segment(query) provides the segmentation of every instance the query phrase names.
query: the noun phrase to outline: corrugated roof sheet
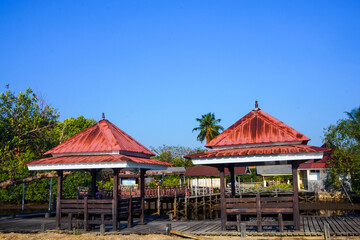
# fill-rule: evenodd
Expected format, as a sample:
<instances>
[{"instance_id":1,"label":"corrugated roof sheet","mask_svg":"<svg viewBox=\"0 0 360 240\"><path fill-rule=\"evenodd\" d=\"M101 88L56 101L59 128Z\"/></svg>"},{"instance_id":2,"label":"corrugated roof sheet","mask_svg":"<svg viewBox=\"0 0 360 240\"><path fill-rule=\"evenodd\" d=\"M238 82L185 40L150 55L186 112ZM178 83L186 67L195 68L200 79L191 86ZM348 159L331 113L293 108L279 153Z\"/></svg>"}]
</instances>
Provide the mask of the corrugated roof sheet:
<instances>
[{"instance_id":1,"label":"corrugated roof sheet","mask_svg":"<svg viewBox=\"0 0 360 240\"><path fill-rule=\"evenodd\" d=\"M310 160L300 164L298 169L330 169L330 167L327 163L330 157L330 154L325 154L322 159L317 161L313 160Z\"/></svg>"},{"instance_id":2,"label":"corrugated roof sheet","mask_svg":"<svg viewBox=\"0 0 360 240\"><path fill-rule=\"evenodd\" d=\"M299 142L307 143L310 139L282 122L263 111L259 109L250 112L211 141L204 146L210 148L217 146L225 146L249 144L267 143L286 142Z\"/></svg>"},{"instance_id":3,"label":"corrugated roof sheet","mask_svg":"<svg viewBox=\"0 0 360 240\"><path fill-rule=\"evenodd\" d=\"M284 145L280 146L275 146L257 147L245 148L227 149L207 151L207 152L192 154L183 157L192 159L197 158L204 158L223 157L231 156L254 155L261 155L276 154L299 153L308 153L323 152L330 151L330 149L319 147L312 146L308 145Z\"/></svg>"},{"instance_id":4,"label":"corrugated roof sheet","mask_svg":"<svg viewBox=\"0 0 360 240\"><path fill-rule=\"evenodd\" d=\"M151 164L166 165L171 166L172 164L164 162L154 159L143 158L130 156L127 156L119 154L116 154L112 155L97 155L75 156L71 156L51 157L33 161L25 164L28 165L53 164L61 164L82 163L86 163L117 162L125 162L129 161L131 162Z\"/></svg>"},{"instance_id":5,"label":"corrugated roof sheet","mask_svg":"<svg viewBox=\"0 0 360 240\"><path fill-rule=\"evenodd\" d=\"M154 156L155 154L109 121L104 119L100 121L69 139L63 143L46 152L45 154L73 153L92 152L115 151L124 151L129 152L140 153L151 156Z\"/></svg>"},{"instance_id":6,"label":"corrugated roof sheet","mask_svg":"<svg viewBox=\"0 0 360 240\"><path fill-rule=\"evenodd\" d=\"M185 176L219 176L220 173L218 169L214 167L208 166L196 166L194 167L189 167L186 171ZM235 167L234 169L235 175L241 175L245 174L246 168L247 167ZM225 168L225 175L230 175L228 168Z\"/></svg>"}]
</instances>

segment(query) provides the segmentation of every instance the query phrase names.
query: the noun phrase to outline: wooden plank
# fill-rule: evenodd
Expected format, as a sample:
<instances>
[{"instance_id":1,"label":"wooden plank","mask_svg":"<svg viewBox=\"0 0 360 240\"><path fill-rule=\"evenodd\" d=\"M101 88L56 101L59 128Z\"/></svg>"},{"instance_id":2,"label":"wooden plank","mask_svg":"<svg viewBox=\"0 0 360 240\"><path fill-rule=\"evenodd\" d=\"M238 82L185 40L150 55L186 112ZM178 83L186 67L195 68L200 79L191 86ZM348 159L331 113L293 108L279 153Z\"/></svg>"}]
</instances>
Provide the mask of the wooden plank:
<instances>
[{"instance_id":1,"label":"wooden plank","mask_svg":"<svg viewBox=\"0 0 360 240\"><path fill-rule=\"evenodd\" d=\"M232 204L230 203L231 204L227 203L226 205L226 208L256 208L256 202L252 203L240 203Z\"/></svg>"},{"instance_id":2,"label":"wooden plank","mask_svg":"<svg viewBox=\"0 0 360 240\"><path fill-rule=\"evenodd\" d=\"M315 231L318 232L322 232L322 231L319 225L318 221L316 217L312 217L312 221L314 225Z\"/></svg>"},{"instance_id":3,"label":"wooden plank","mask_svg":"<svg viewBox=\"0 0 360 240\"><path fill-rule=\"evenodd\" d=\"M344 217L343 220L344 221L350 226L352 230L351 232L355 233L353 234L360 233L360 227L357 223L357 222L355 223L352 221L350 217Z\"/></svg>"},{"instance_id":4,"label":"wooden plank","mask_svg":"<svg viewBox=\"0 0 360 240\"><path fill-rule=\"evenodd\" d=\"M293 203L291 202L281 202L277 203L261 203L261 207L264 208L291 208L293 207Z\"/></svg>"},{"instance_id":5,"label":"wooden plank","mask_svg":"<svg viewBox=\"0 0 360 240\"><path fill-rule=\"evenodd\" d=\"M303 217L303 221L304 231L305 233L309 233L310 232L308 220L308 217L304 216L306 217Z\"/></svg>"},{"instance_id":6,"label":"wooden plank","mask_svg":"<svg viewBox=\"0 0 360 240\"><path fill-rule=\"evenodd\" d=\"M261 201L264 202L293 202L293 197L261 197Z\"/></svg>"},{"instance_id":7,"label":"wooden plank","mask_svg":"<svg viewBox=\"0 0 360 240\"><path fill-rule=\"evenodd\" d=\"M253 213L257 213L257 209L249 208L251 209L226 209L226 213L229 214L237 214L241 213L239 214Z\"/></svg>"},{"instance_id":8,"label":"wooden plank","mask_svg":"<svg viewBox=\"0 0 360 240\"><path fill-rule=\"evenodd\" d=\"M256 202L256 198L226 198L226 203L241 203Z\"/></svg>"},{"instance_id":9,"label":"wooden plank","mask_svg":"<svg viewBox=\"0 0 360 240\"><path fill-rule=\"evenodd\" d=\"M57 189L57 195L56 212L56 227L59 231L61 227L61 222L60 224L61 218L61 208L62 190L63 176L63 172L62 170L58 170L57 172L58 176Z\"/></svg>"},{"instance_id":10,"label":"wooden plank","mask_svg":"<svg viewBox=\"0 0 360 240\"><path fill-rule=\"evenodd\" d=\"M281 213L286 213L288 214L293 213L293 209L291 208L261 208L261 213L266 213L270 214L270 213L274 214Z\"/></svg>"}]
</instances>

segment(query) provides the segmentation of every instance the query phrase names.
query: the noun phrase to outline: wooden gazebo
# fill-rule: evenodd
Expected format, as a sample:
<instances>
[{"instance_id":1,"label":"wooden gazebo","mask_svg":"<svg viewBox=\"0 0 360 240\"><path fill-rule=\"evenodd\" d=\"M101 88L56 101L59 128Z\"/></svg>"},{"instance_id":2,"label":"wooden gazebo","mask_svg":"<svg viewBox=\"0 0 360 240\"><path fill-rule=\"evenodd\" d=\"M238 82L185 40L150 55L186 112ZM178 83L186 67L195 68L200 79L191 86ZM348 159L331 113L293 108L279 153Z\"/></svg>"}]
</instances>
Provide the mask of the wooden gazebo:
<instances>
[{"instance_id":1,"label":"wooden gazebo","mask_svg":"<svg viewBox=\"0 0 360 240\"><path fill-rule=\"evenodd\" d=\"M121 211L124 207L119 198L119 171L123 169L138 169L140 173L140 202L138 211L140 214L140 224L144 224L144 195L145 183L144 178L146 170L153 169L166 169L170 164L149 158L155 154L110 122L103 118L102 120L43 154L53 156L27 163L28 169L36 171L43 170L56 170L58 174L57 191L56 220L57 229L61 227L61 218L62 214L68 214L68 228L71 229L72 219L74 215L83 218L84 226L85 231L88 227L88 224L104 224L108 223L112 224L113 231L118 229ZM62 199L62 190L63 170L72 171L85 170L90 171L92 176L91 193L83 199ZM113 173L113 186L112 199L99 199L96 195L96 173L103 169L112 169ZM132 214L132 210L125 206L127 210L127 214Z\"/></svg>"},{"instance_id":2,"label":"wooden gazebo","mask_svg":"<svg viewBox=\"0 0 360 240\"><path fill-rule=\"evenodd\" d=\"M295 230L300 230L300 219L298 197L298 184L297 169L300 163L304 162L310 159L318 160L322 158L324 152L329 151L329 149L307 145L310 139L287 125L258 108L256 103L255 109L242 118L204 146L212 150L206 152L189 155L184 157L192 159L193 163L197 165L205 165L217 167L220 171L221 205L221 218L222 230L225 230L229 223L228 218L236 218L236 224L239 228L242 216L252 214L257 218L257 223L258 231L262 231L262 226L267 225L278 225L281 231L285 225L293 225ZM288 164L292 166L293 184L293 197L272 197L264 198L259 195L255 198L241 199L236 197L235 186L234 167L243 166L284 165ZM226 196L225 188L224 184L225 168L228 168L231 174L231 192L230 196ZM270 222L262 221L262 215L278 215L278 221L274 222ZM292 221L283 221L282 214L292 215Z\"/></svg>"}]
</instances>

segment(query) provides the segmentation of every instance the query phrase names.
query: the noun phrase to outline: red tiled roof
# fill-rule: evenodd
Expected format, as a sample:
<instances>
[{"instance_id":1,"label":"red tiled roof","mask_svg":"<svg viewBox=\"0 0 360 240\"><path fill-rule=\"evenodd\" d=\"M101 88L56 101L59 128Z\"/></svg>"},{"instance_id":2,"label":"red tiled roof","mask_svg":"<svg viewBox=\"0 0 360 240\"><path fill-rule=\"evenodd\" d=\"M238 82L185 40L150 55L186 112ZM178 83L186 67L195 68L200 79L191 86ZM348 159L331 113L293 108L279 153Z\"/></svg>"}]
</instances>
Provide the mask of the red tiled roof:
<instances>
[{"instance_id":1,"label":"red tiled roof","mask_svg":"<svg viewBox=\"0 0 360 240\"><path fill-rule=\"evenodd\" d=\"M91 152L116 151L118 150L128 152L141 153L150 156L154 156L155 154L123 131L107 120L102 120L81 132L77 134L61 144L46 152L45 155L48 154L70 153Z\"/></svg>"},{"instance_id":2,"label":"red tiled roof","mask_svg":"<svg viewBox=\"0 0 360 240\"><path fill-rule=\"evenodd\" d=\"M263 111L259 109L257 110L253 110L227 129L212 140L204 146L210 148L218 146L225 146L249 144L265 143L288 142L302 142L306 144L310 139L305 136L282 122Z\"/></svg>"},{"instance_id":3,"label":"red tiled roof","mask_svg":"<svg viewBox=\"0 0 360 240\"><path fill-rule=\"evenodd\" d=\"M194 167L189 167L186 171L185 176L218 176L220 173L218 169L214 167L208 166L196 166ZM247 167L236 167L235 166L234 171L236 175L241 175L245 174L246 168ZM228 168L225 168L225 175L230 175Z\"/></svg>"},{"instance_id":4,"label":"red tiled roof","mask_svg":"<svg viewBox=\"0 0 360 240\"><path fill-rule=\"evenodd\" d=\"M302 145L294 145L272 146L260 147L242 148L230 149L214 150L201 153L197 153L185 156L183 157L192 159L197 158L205 158L222 157L231 156L254 155L261 155L276 154L299 153L306 153L306 152L310 153L323 152L330 151L330 149L300 144Z\"/></svg>"},{"instance_id":5,"label":"red tiled roof","mask_svg":"<svg viewBox=\"0 0 360 240\"><path fill-rule=\"evenodd\" d=\"M318 161L312 160L310 160L300 164L298 168L299 169L329 169L330 167L327 163L328 159L329 161L329 154L325 154L322 159Z\"/></svg>"},{"instance_id":6,"label":"red tiled roof","mask_svg":"<svg viewBox=\"0 0 360 240\"><path fill-rule=\"evenodd\" d=\"M139 163L154 164L163 165L167 165L171 166L172 164L164 162L154 159L143 158L130 156L127 156L119 154L116 154L112 155L105 155L75 156L71 156L51 157L33 161L25 164L28 165L53 164L60 164L83 163L99 163L104 162L102 163L111 162L124 162L129 161Z\"/></svg>"}]
</instances>

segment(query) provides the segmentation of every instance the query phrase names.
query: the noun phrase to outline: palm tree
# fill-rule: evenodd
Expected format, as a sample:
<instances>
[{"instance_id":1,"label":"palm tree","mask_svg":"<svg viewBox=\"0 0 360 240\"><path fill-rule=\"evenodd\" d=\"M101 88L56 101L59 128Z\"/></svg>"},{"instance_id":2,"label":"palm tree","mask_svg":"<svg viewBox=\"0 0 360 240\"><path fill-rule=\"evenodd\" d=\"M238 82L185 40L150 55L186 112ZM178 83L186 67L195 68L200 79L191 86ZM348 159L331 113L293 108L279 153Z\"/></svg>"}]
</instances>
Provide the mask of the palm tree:
<instances>
[{"instance_id":1,"label":"palm tree","mask_svg":"<svg viewBox=\"0 0 360 240\"><path fill-rule=\"evenodd\" d=\"M205 114L200 118L196 118L196 119L200 124L200 126L193 129L192 131L200 131L199 135L197 136L197 140L201 142L203 142L206 138L206 143L208 143L214 138L218 135L220 134L219 130L223 131L225 129L220 125L216 124L220 123L221 119L215 119L215 117L214 113L207 113L209 114Z\"/></svg>"}]
</instances>

